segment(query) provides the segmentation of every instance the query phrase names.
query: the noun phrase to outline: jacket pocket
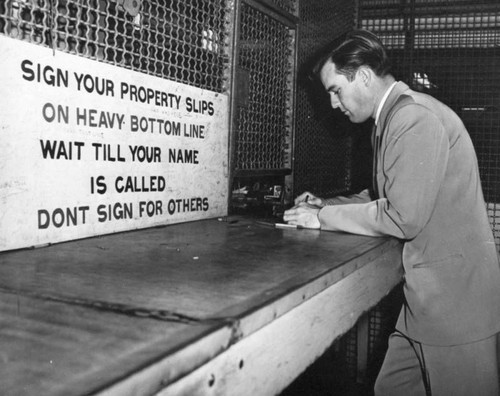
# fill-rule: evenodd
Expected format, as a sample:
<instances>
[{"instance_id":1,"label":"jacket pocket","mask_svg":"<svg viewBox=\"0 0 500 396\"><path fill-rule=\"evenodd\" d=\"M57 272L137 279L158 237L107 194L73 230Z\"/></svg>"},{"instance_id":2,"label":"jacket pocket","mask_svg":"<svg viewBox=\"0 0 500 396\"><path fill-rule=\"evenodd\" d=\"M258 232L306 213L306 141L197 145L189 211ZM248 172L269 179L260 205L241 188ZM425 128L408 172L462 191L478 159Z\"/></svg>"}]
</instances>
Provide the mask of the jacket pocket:
<instances>
[{"instance_id":1,"label":"jacket pocket","mask_svg":"<svg viewBox=\"0 0 500 396\"><path fill-rule=\"evenodd\" d=\"M405 277L406 285L405 289L408 303L415 315L430 318L439 321L450 316L455 316L453 307L458 307L463 303L464 291L468 290L468 283L470 269L465 260L463 255L459 253L455 253L440 259L414 264L411 270L407 272Z\"/></svg>"}]
</instances>

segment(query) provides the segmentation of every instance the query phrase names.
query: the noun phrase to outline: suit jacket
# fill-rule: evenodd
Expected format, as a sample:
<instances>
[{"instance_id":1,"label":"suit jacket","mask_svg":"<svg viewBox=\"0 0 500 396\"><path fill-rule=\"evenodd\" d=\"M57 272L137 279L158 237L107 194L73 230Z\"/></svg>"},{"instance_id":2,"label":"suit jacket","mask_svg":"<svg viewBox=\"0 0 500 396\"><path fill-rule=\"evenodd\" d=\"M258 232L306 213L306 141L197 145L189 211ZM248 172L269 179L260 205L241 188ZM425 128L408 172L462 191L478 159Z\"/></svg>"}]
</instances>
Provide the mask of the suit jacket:
<instances>
[{"instance_id":1,"label":"suit jacket","mask_svg":"<svg viewBox=\"0 0 500 396\"><path fill-rule=\"evenodd\" d=\"M397 323L398 329L412 338L428 345L455 345L481 340L500 331L500 268L493 236L488 219L480 181L476 156L471 140L461 120L450 108L428 95L413 91L404 83L398 82L383 106L374 136L374 189L376 196L370 199L366 191L348 199L335 199L319 211L319 217L322 229L376 236L389 235L404 240L403 258L405 303Z\"/></svg>"}]
</instances>

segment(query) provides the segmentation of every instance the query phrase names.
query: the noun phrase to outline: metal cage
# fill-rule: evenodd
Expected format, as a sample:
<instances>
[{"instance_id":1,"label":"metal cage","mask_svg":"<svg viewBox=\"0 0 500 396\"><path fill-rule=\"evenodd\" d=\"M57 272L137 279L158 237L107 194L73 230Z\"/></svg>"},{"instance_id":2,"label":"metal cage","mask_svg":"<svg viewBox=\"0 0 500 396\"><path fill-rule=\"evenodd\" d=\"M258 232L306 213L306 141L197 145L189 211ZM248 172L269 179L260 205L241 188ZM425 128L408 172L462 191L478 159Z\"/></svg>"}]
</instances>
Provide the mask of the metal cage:
<instances>
[{"instance_id":1,"label":"metal cage","mask_svg":"<svg viewBox=\"0 0 500 396\"><path fill-rule=\"evenodd\" d=\"M232 1L194 0L187 2L179 0L156 1L94 0L8 0L0 3L0 34L58 50L171 80L218 92L228 92L230 77L231 37L234 23L233 15L234 5Z\"/></svg>"},{"instance_id":2,"label":"metal cage","mask_svg":"<svg viewBox=\"0 0 500 396\"><path fill-rule=\"evenodd\" d=\"M310 191L320 196L331 196L357 189L360 184L364 183L365 179L359 171L362 163L353 160L357 149L359 127L349 123L344 116L332 110L323 88L311 81L309 77L312 62L320 50L331 41L354 27L355 22L356 2L344 0L335 1L315 0L300 2L301 21L299 38L298 61L297 96L294 165L294 191L296 195L306 190Z\"/></svg>"},{"instance_id":3,"label":"metal cage","mask_svg":"<svg viewBox=\"0 0 500 396\"><path fill-rule=\"evenodd\" d=\"M247 170L272 172L292 167L290 154L291 146L293 106L295 55L295 27L281 18L277 18L257 4L242 2L239 29L237 60L238 78L248 85L246 92L240 92L244 97L238 98L236 126L236 137L234 169L236 173Z\"/></svg>"}]
</instances>

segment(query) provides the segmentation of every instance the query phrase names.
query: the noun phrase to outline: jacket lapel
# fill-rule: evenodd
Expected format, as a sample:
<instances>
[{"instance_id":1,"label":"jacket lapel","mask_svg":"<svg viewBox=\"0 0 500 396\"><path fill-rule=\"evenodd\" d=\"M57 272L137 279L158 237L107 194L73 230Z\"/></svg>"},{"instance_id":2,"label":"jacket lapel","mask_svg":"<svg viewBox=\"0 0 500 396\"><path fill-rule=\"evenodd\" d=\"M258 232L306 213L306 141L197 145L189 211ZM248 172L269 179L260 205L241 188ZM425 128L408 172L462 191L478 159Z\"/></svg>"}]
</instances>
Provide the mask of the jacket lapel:
<instances>
[{"instance_id":1,"label":"jacket lapel","mask_svg":"<svg viewBox=\"0 0 500 396\"><path fill-rule=\"evenodd\" d=\"M373 157L373 190L375 194L375 199L380 198L377 175L378 165L378 161L380 157L380 151L382 139L386 124L386 120L390 110L394 107L398 99L409 88L404 82L398 82L392 90L382 108L379 119L378 125L373 124L372 135Z\"/></svg>"},{"instance_id":2,"label":"jacket lapel","mask_svg":"<svg viewBox=\"0 0 500 396\"><path fill-rule=\"evenodd\" d=\"M395 105L397 101L402 94L409 89L408 85L402 82L398 82L394 87L383 106L380 115L379 119L379 123L377 127L377 133L380 137L385 129L387 118L390 111Z\"/></svg>"}]
</instances>

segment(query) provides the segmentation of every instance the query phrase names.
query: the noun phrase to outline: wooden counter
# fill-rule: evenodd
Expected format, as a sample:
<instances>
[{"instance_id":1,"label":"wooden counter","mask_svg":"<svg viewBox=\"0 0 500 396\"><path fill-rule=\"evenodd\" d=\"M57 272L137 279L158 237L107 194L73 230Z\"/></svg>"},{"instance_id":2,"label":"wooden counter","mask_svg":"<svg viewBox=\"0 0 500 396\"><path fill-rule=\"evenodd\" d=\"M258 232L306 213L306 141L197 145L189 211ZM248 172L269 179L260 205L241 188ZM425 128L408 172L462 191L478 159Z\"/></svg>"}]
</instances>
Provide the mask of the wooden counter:
<instances>
[{"instance_id":1,"label":"wooden counter","mask_svg":"<svg viewBox=\"0 0 500 396\"><path fill-rule=\"evenodd\" d=\"M278 393L325 351L333 341L353 326L359 316L373 306L401 280L401 244L393 239L373 238L321 231L277 229L239 217L235 223L209 220L75 241L37 249L0 253L0 387L4 396L41 395L206 395L269 395Z\"/></svg>"}]
</instances>

